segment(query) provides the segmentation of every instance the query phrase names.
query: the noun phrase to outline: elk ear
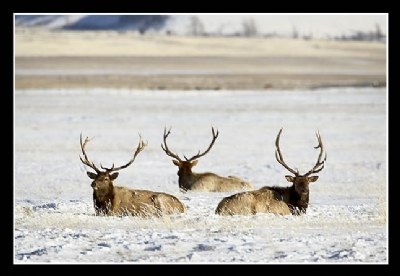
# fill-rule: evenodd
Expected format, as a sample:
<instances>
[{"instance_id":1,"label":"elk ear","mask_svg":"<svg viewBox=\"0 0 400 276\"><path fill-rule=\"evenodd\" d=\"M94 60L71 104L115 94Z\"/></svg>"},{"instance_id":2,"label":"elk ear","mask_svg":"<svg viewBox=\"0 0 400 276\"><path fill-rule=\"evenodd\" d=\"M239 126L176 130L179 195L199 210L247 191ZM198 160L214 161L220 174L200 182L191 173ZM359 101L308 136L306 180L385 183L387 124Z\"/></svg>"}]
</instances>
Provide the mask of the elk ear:
<instances>
[{"instance_id":1,"label":"elk ear","mask_svg":"<svg viewBox=\"0 0 400 276\"><path fill-rule=\"evenodd\" d=\"M91 172L87 172L88 177L91 179L96 179L97 175L97 174Z\"/></svg>"},{"instance_id":2,"label":"elk ear","mask_svg":"<svg viewBox=\"0 0 400 276\"><path fill-rule=\"evenodd\" d=\"M179 167L180 166L180 162L177 160L173 159L172 161L174 165L178 166Z\"/></svg>"},{"instance_id":3,"label":"elk ear","mask_svg":"<svg viewBox=\"0 0 400 276\"><path fill-rule=\"evenodd\" d=\"M195 160L191 162L192 167L197 165L198 161L199 160Z\"/></svg>"},{"instance_id":4,"label":"elk ear","mask_svg":"<svg viewBox=\"0 0 400 276\"><path fill-rule=\"evenodd\" d=\"M310 176L312 177L308 177L308 181L310 182L314 182L320 177L318 176Z\"/></svg>"},{"instance_id":5,"label":"elk ear","mask_svg":"<svg viewBox=\"0 0 400 276\"><path fill-rule=\"evenodd\" d=\"M110 178L111 180L115 180L118 176L120 174L117 172L112 174L111 173Z\"/></svg>"},{"instance_id":6,"label":"elk ear","mask_svg":"<svg viewBox=\"0 0 400 276\"><path fill-rule=\"evenodd\" d=\"M293 182L294 181L294 177L289 175L286 175L285 178L286 178L288 182Z\"/></svg>"}]
</instances>

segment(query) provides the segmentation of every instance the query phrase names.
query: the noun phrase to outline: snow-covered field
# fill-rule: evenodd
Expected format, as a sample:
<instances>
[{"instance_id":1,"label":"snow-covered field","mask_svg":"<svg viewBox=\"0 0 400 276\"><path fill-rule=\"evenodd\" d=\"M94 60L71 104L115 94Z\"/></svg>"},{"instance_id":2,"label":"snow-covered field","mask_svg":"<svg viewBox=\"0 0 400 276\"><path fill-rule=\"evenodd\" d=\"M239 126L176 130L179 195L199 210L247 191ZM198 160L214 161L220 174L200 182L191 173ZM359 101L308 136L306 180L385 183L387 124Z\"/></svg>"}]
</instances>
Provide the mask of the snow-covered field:
<instances>
[{"instance_id":1,"label":"snow-covered field","mask_svg":"<svg viewBox=\"0 0 400 276\"><path fill-rule=\"evenodd\" d=\"M388 263L387 202L387 88L334 88L313 91L275 91L261 92L239 91L140 91L94 89L88 90L15 90L14 258L15 263L284 263ZM276 216L269 213L246 217L221 217L214 214L218 201L233 193L181 193L178 188L177 168L160 148L164 126L173 126L168 140L170 149L180 154L193 155L207 147L211 140L211 126L218 127L220 134L211 151L200 159L194 171L198 172L211 171L221 175L236 175L253 183L256 188L268 185L289 186L284 176L289 173L274 159L274 141L280 128L284 127L281 139L281 149L287 163L304 173L312 167L318 156L318 151L312 148L318 143L314 132L319 129L328 155L326 166L319 174L319 180L310 186L310 204L307 214L302 216ZM91 183L80 160L79 135L94 137L86 149L91 161L109 166L114 162L118 166L127 162L137 145L140 133L149 144L131 166L121 172L114 184L134 188L167 192L180 198L188 208L188 214L161 218L145 219L134 217L95 217L92 202Z\"/></svg>"}]
</instances>

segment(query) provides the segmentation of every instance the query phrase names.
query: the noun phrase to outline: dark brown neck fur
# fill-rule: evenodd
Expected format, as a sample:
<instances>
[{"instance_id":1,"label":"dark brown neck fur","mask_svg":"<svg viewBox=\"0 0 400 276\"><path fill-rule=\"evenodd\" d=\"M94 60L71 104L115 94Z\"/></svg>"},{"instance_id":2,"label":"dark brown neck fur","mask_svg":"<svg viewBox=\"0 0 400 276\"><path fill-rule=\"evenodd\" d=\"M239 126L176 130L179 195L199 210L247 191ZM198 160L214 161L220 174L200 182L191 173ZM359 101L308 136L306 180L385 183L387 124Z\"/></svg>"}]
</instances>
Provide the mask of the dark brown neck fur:
<instances>
[{"instance_id":1,"label":"dark brown neck fur","mask_svg":"<svg viewBox=\"0 0 400 276\"><path fill-rule=\"evenodd\" d=\"M180 189L184 190L185 191L190 190L192 185L198 178L197 174L195 174L190 171L186 171L184 172L180 172L178 181Z\"/></svg>"},{"instance_id":2,"label":"dark brown neck fur","mask_svg":"<svg viewBox=\"0 0 400 276\"><path fill-rule=\"evenodd\" d=\"M278 193L281 197L276 199L281 200L283 200L289 207L293 215L299 215L303 213L305 214L308 207L309 201L309 193L301 195L296 192L294 185L293 185L289 187L270 187L269 189L274 191Z\"/></svg>"},{"instance_id":3,"label":"dark brown neck fur","mask_svg":"<svg viewBox=\"0 0 400 276\"><path fill-rule=\"evenodd\" d=\"M114 188L102 192L98 191L93 191L93 198L95 210L97 215L102 214L107 214L111 211L112 203L114 199L115 194L114 192Z\"/></svg>"}]
</instances>

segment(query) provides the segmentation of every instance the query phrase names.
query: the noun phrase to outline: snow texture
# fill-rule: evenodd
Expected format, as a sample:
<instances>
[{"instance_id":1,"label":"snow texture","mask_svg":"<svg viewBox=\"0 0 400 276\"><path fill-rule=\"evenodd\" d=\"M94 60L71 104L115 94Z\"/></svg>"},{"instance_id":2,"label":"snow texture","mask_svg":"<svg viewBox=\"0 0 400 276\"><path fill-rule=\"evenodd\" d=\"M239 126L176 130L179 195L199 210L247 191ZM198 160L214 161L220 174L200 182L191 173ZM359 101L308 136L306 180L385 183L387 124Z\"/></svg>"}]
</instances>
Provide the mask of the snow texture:
<instances>
[{"instance_id":1,"label":"snow texture","mask_svg":"<svg viewBox=\"0 0 400 276\"><path fill-rule=\"evenodd\" d=\"M99 89L81 90L15 90L14 173L14 262L19 263L228 263L388 263L387 170L387 88L333 88L308 91L140 91ZM256 189L267 185L289 186L284 176L289 174L274 158L274 141L279 130L282 126L281 147L286 163L304 173L314 165L319 153L313 147L318 143L314 131L319 130L325 145L328 156L325 168L320 172L318 181L310 185L310 205L306 215L298 216L278 216L271 214L226 217L215 215L215 208L221 199L234 193L179 192L177 168L160 148L164 126L173 126L168 140L170 149L181 155L191 156L206 148L211 140L211 126L218 127L220 134L211 151L192 169L197 172L211 171L223 176L235 175L251 181ZM114 184L134 188L166 192L176 196L188 207L188 213L169 217L146 219L135 217L109 217L95 216L92 201L91 181L86 175L86 169L80 161L79 134L95 138L87 146L88 157L96 163L111 166L113 162L118 166L127 162L137 145L140 133L148 145L131 166L121 172Z\"/></svg>"}]
</instances>

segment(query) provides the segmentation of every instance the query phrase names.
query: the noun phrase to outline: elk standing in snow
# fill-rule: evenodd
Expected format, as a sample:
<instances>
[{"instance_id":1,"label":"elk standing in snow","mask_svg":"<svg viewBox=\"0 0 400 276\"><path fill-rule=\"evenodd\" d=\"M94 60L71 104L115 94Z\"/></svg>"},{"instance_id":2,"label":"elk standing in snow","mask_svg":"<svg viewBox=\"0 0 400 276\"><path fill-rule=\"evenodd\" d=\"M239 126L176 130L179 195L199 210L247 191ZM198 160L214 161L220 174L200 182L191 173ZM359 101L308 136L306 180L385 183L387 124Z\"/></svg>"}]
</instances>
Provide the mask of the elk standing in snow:
<instances>
[{"instance_id":1,"label":"elk standing in snow","mask_svg":"<svg viewBox=\"0 0 400 276\"><path fill-rule=\"evenodd\" d=\"M252 215L260 212L284 215L292 214L299 215L306 212L309 202L309 183L314 182L318 179L318 176L309 176L321 171L324 167L327 155L323 157L324 149L323 143L319 132L315 133L319 143L316 149L320 148L320 153L317 161L313 168L304 175L300 175L298 170L293 170L284 162L279 145L279 141L282 130L281 128L275 141L276 149L275 153L277 161L290 172L295 176L285 175L287 181L293 184L289 187L266 187L253 191L239 193L225 198L219 203L215 213L221 215Z\"/></svg>"},{"instance_id":2,"label":"elk standing in snow","mask_svg":"<svg viewBox=\"0 0 400 276\"><path fill-rule=\"evenodd\" d=\"M237 190L246 190L253 189L252 184L234 176L222 177L211 172L201 173L196 173L192 172L192 167L198 163L197 159L207 154L212 147L219 134L218 129L216 133L213 127L212 130L213 138L207 150L202 153L198 152L198 154L190 158L184 156L185 160L183 160L176 154L170 151L167 145L166 139L170 133L171 128L167 132L165 127L163 139L164 143L160 145L166 154L174 159L172 160L173 164L179 167L178 173L179 179L179 186L181 191L185 192L189 190L194 191L223 192Z\"/></svg>"},{"instance_id":3,"label":"elk standing in snow","mask_svg":"<svg viewBox=\"0 0 400 276\"><path fill-rule=\"evenodd\" d=\"M128 163L119 167L115 167L113 163L112 168L105 168L100 164L103 171L97 168L93 162L89 161L85 151L85 147L89 140L86 136L85 142L82 142L82 133L80 139L81 150L84 157L79 156L83 164L93 169L97 173L87 172L88 177L94 180L92 181L94 207L97 215L129 215L146 217L151 216L161 216L165 214L182 213L186 213L186 207L175 197L169 194L150 191L129 189L125 187L114 186L113 182L118 176L118 171L127 167L133 163L136 157L144 148L147 144L142 141L141 137L137 148L134 155Z\"/></svg>"}]
</instances>

